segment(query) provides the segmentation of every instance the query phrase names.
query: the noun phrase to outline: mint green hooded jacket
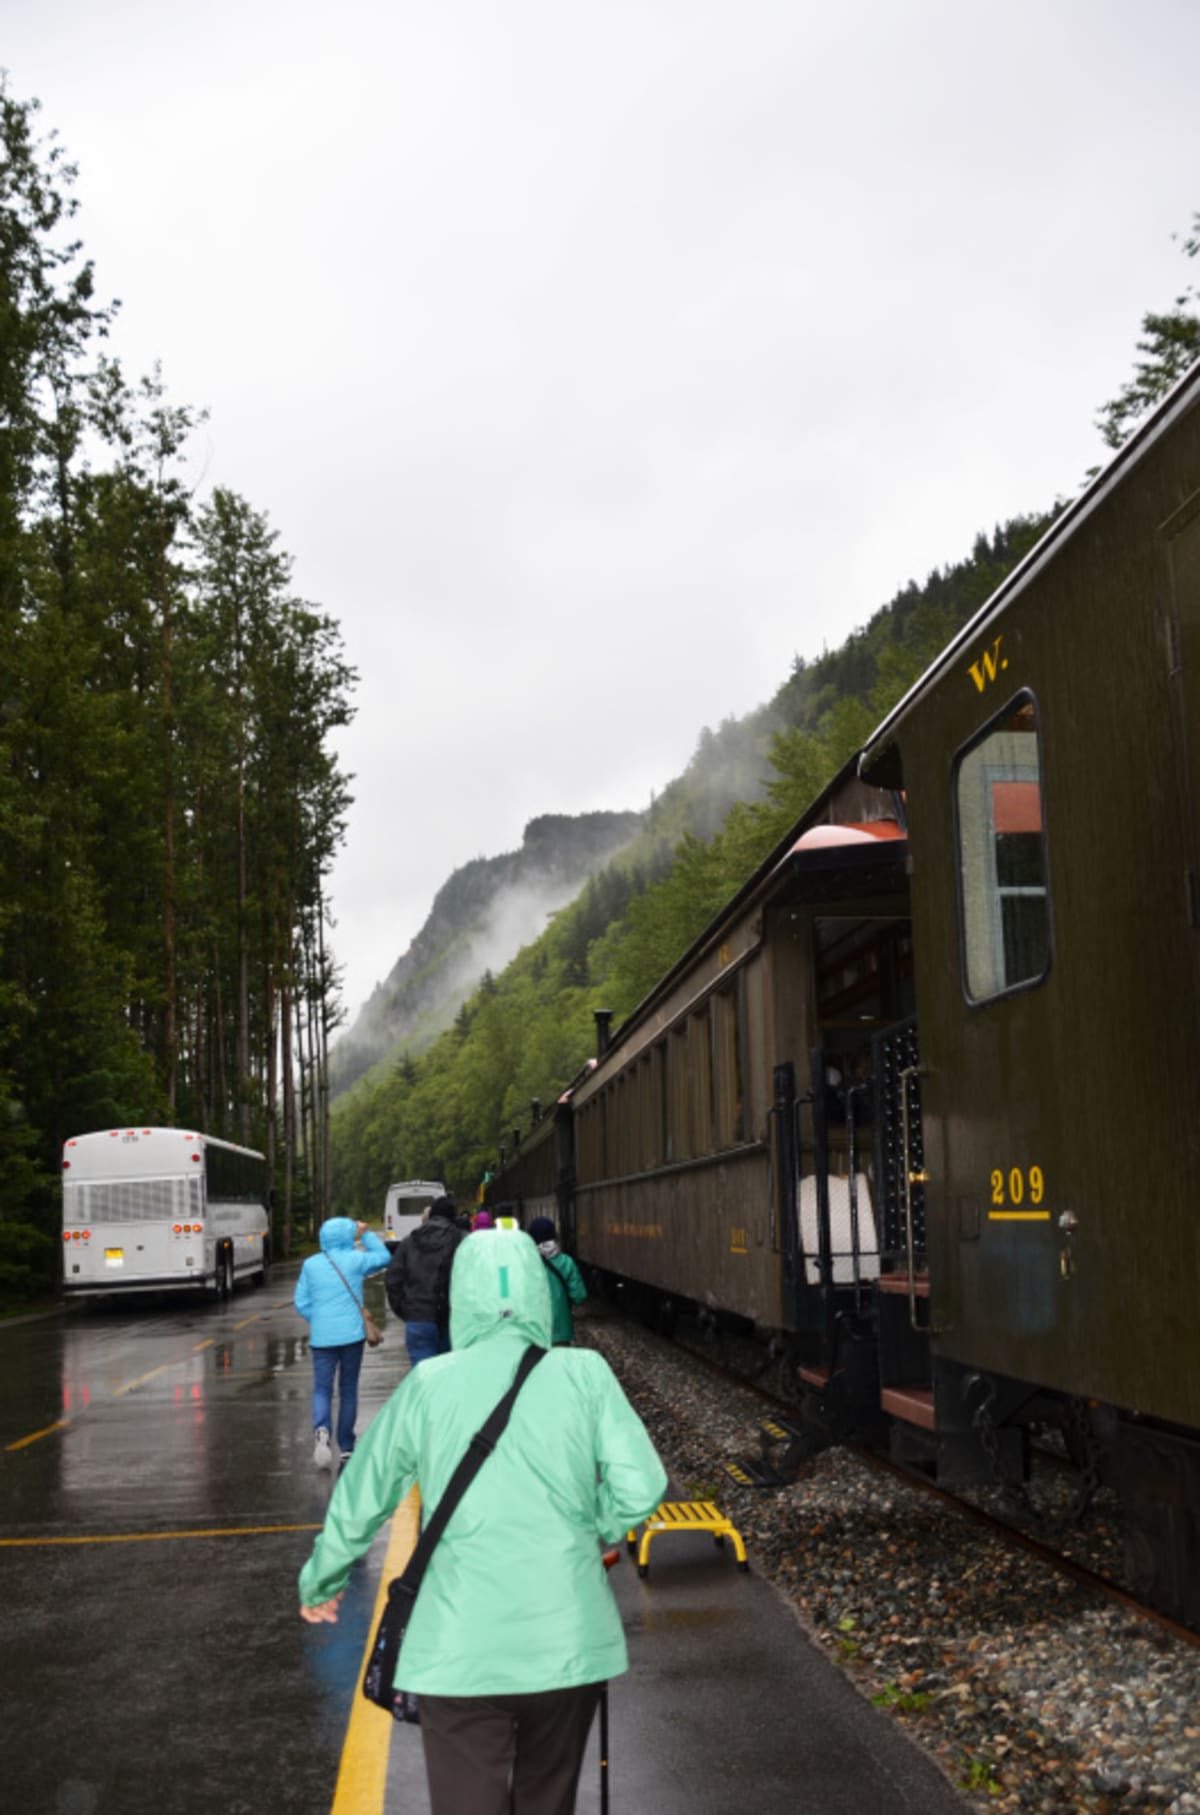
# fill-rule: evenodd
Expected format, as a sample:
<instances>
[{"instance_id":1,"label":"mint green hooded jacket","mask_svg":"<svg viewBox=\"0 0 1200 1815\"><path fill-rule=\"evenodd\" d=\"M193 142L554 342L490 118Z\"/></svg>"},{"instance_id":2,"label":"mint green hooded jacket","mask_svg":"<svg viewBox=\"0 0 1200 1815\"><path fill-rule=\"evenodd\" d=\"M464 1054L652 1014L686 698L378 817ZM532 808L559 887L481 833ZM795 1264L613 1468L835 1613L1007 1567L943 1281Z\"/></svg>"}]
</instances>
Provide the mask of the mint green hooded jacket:
<instances>
[{"instance_id":1,"label":"mint green hooded jacket","mask_svg":"<svg viewBox=\"0 0 1200 1815\"><path fill-rule=\"evenodd\" d=\"M604 1358L591 1350L552 1348L525 1383L503 1435L450 1520L426 1572L398 1660L396 1687L420 1694L463 1696L534 1692L606 1680L628 1668L623 1626L601 1561L600 1542L614 1543L655 1509L667 1490L667 1477L649 1438ZM410 1371L361 1439L338 1482L323 1527L300 1578L300 1602L316 1606L344 1589L351 1564L365 1553L377 1531L416 1482L428 1517L474 1435L507 1389L527 1344L549 1345L552 1306L542 1258L524 1231L477 1231L457 1249L451 1279L451 1352Z\"/></svg>"}]
</instances>

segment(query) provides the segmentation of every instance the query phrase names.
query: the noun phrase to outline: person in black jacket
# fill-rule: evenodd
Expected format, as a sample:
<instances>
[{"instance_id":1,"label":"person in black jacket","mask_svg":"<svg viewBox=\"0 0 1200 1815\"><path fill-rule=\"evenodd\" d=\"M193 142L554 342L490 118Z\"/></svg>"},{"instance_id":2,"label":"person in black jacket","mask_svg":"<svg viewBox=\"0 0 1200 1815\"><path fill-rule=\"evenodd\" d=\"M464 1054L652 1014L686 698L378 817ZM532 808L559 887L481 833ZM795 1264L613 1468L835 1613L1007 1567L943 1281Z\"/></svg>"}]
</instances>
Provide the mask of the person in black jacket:
<instances>
[{"instance_id":1,"label":"person in black jacket","mask_svg":"<svg viewBox=\"0 0 1200 1815\"><path fill-rule=\"evenodd\" d=\"M441 1197L430 1206L426 1220L397 1246L386 1273L385 1287L390 1307L406 1324L406 1342L411 1366L449 1350L449 1287L451 1268L456 1247L466 1237L456 1223L457 1209L453 1198Z\"/></svg>"}]
</instances>

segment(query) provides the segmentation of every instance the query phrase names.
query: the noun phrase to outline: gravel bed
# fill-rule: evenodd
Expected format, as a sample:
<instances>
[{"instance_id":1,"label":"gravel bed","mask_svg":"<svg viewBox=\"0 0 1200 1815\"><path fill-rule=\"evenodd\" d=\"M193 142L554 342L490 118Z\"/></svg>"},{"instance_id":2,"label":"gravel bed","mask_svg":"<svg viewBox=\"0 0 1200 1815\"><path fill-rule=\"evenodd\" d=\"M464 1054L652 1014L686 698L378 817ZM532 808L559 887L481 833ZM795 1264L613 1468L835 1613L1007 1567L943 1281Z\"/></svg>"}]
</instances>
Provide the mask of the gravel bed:
<instances>
[{"instance_id":1,"label":"gravel bed","mask_svg":"<svg viewBox=\"0 0 1200 1815\"><path fill-rule=\"evenodd\" d=\"M716 1499L740 1529L755 1569L789 1597L809 1635L872 1701L891 1712L969 1798L994 1811L1087 1811L1091 1815L1131 1815L1134 1810L1200 1815L1200 1651L974 1524L949 1504L843 1450L829 1450L804 1465L796 1482L773 1491L739 1488L723 1471L723 1464L757 1454L764 1403L754 1392L713 1374L685 1352L633 1324L598 1317L577 1323L578 1339L605 1353L648 1428L676 1485L689 1497ZM1071 1554L1092 1566L1112 1549L1111 1523L1103 1507L1091 1516L1099 1535L1076 1539Z\"/></svg>"}]
</instances>

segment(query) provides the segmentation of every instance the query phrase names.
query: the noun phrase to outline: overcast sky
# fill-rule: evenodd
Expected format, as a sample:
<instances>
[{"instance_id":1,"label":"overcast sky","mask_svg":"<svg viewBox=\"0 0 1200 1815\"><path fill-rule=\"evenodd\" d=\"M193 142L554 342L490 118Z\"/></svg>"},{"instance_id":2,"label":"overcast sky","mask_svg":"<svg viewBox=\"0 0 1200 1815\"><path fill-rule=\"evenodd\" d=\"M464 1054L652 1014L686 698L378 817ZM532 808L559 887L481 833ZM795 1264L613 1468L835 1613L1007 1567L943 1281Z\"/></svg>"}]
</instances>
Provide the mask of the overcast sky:
<instances>
[{"instance_id":1,"label":"overcast sky","mask_svg":"<svg viewBox=\"0 0 1200 1815\"><path fill-rule=\"evenodd\" d=\"M332 878L337 947L353 1011L406 948L456 864L514 848L535 813L640 806L686 765L700 730L769 698L799 655L834 646L906 583L967 554L977 530L1071 494L1102 453L1094 415L1131 373L1140 318L1200 277L1174 240L1200 206L1200 7L1195 0L841 0L306 0L3 0L0 54L15 98L36 97L79 167L80 230L103 296L123 299L115 348L134 377L160 359L171 398L212 410L193 452L196 484L230 486L267 514L293 560L296 592L336 615L362 682L342 758L357 779L348 842Z\"/></svg>"}]
</instances>

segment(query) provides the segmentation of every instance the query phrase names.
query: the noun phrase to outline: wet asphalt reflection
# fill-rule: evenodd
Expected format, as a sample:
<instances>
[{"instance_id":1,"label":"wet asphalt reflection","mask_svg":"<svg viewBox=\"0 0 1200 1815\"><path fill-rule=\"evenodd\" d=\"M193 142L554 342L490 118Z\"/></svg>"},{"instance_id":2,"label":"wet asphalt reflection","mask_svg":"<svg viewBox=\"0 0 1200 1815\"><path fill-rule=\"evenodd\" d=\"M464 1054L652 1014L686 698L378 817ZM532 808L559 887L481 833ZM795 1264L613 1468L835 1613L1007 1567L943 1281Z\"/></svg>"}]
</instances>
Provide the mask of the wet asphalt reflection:
<instances>
[{"instance_id":1,"label":"wet asphalt reflection","mask_svg":"<svg viewBox=\"0 0 1200 1815\"><path fill-rule=\"evenodd\" d=\"M15 1815L263 1814L328 1815L381 1567L384 1538L356 1570L337 1627L308 1628L297 1617L296 1578L327 1505L334 1477L313 1469L308 1328L291 1307L295 1265L275 1267L264 1290L241 1285L225 1306L170 1301L73 1303L57 1316L0 1326L0 1601L4 1610L0 1678L6 1744L0 1802ZM385 1328L385 1344L363 1358L359 1432L407 1369L401 1325L387 1314L380 1282L370 1281L367 1302Z\"/></svg>"}]
</instances>

